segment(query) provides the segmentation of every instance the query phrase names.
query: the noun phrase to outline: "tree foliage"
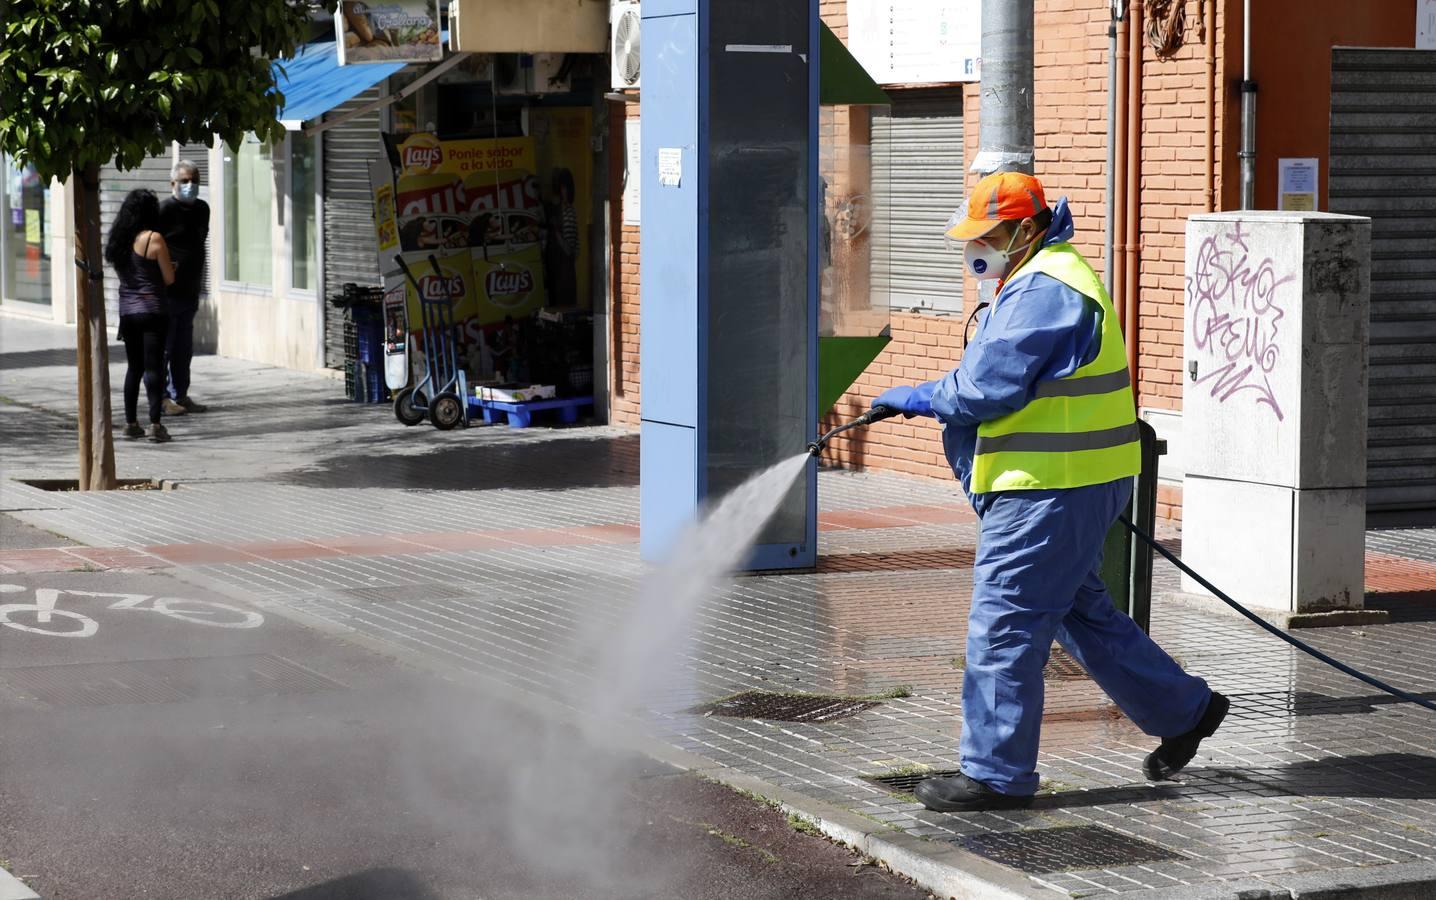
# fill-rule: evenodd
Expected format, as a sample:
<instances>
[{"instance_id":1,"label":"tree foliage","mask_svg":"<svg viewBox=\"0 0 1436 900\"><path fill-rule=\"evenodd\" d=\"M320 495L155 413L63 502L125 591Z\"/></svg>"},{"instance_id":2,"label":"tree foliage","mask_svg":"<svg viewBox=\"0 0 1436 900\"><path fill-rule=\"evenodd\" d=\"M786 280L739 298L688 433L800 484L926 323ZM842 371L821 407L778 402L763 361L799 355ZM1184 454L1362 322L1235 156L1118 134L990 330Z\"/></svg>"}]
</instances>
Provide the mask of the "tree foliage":
<instances>
[{"instance_id":1,"label":"tree foliage","mask_svg":"<svg viewBox=\"0 0 1436 900\"><path fill-rule=\"evenodd\" d=\"M36 167L41 178L67 178L70 173L114 161L122 170L137 167L146 157L165 153L171 141L211 143L214 134L236 144L248 130L267 140L283 137L275 115L283 99L274 82L270 60L289 57L308 32L308 4L294 0L13 0L0 4L0 150Z\"/></svg>"}]
</instances>

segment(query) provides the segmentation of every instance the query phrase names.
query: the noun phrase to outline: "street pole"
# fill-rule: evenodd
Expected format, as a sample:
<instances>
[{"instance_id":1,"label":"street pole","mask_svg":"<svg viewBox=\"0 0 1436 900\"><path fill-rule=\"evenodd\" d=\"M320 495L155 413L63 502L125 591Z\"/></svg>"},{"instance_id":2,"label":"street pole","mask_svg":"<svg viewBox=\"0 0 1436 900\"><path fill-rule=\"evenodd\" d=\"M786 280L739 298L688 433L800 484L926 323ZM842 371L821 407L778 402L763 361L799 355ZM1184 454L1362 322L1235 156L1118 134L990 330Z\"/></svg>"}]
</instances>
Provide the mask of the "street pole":
<instances>
[{"instance_id":1,"label":"street pole","mask_svg":"<svg viewBox=\"0 0 1436 900\"><path fill-rule=\"evenodd\" d=\"M971 170L980 176L1004 170L1034 174L1034 106L1033 102L1034 18L1034 0L982 0L980 133L978 153Z\"/></svg>"},{"instance_id":2,"label":"street pole","mask_svg":"<svg viewBox=\"0 0 1436 900\"><path fill-rule=\"evenodd\" d=\"M1116 116L1118 69L1118 39L1119 25L1126 15L1126 0L1112 0L1110 9L1111 13L1109 24L1109 75L1107 97L1107 141L1104 254L1104 282L1110 296L1113 292L1115 235L1116 157Z\"/></svg>"}]
</instances>

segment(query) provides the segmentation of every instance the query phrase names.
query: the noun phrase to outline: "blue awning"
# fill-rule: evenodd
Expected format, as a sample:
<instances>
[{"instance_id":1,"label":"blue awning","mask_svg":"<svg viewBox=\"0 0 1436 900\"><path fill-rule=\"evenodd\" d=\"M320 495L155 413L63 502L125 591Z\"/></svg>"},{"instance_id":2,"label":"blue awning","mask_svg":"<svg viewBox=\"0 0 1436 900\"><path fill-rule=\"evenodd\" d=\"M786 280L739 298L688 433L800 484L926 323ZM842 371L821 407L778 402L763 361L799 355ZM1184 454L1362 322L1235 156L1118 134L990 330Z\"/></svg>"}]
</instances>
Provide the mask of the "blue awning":
<instances>
[{"instance_id":1,"label":"blue awning","mask_svg":"<svg viewBox=\"0 0 1436 900\"><path fill-rule=\"evenodd\" d=\"M302 45L292 60L278 61L273 64L274 78L279 91L284 95L284 105L276 118L292 129L298 128L304 122L315 119L405 68L407 63L371 63L340 66L337 57L337 45L333 40Z\"/></svg>"}]
</instances>

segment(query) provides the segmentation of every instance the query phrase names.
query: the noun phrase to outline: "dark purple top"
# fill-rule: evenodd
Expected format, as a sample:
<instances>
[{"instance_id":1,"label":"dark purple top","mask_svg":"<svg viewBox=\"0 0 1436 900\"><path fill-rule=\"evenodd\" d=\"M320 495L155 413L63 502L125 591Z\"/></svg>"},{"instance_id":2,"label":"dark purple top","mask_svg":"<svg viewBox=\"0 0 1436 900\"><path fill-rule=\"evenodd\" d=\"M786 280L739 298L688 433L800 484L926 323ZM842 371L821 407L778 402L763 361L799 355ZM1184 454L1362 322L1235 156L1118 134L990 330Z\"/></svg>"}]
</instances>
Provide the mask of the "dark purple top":
<instances>
[{"instance_id":1,"label":"dark purple top","mask_svg":"<svg viewBox=\"0 0 1436 900\"><path fill-rule=\"evenodd\" d=\"M157 314L167 314L166 289L158 261L149 259L132 251L130 265L124 270L118 272L120 282L118 294L120 315Z\"/></svg>"}]
</instances>

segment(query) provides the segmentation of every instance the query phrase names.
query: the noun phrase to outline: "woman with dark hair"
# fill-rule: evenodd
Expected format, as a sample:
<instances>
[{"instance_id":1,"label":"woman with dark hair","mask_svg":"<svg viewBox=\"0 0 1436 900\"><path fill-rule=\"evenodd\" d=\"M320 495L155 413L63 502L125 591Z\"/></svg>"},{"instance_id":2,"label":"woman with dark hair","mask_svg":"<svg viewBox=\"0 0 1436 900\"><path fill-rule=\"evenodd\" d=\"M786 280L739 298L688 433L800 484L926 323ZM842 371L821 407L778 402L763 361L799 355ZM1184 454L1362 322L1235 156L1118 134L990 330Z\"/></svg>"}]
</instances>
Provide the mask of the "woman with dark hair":
<instances>
[{"instance_id":1,"label":"woman with dark hair","mask_svg":"<svg viewBox=\"0 0 1436 900\"><path fill-rule=\"evenodd\" d=\"M146 431L138 424L138 393L141 379L145 385L149 407L148 439L155 443L167 442L171 438L161 422L164 393L166 384L165 353L169 317L166 290L176 279L166 240L156 229L159 222L159 202L151 190L135 189L126 196L106 241L105 256L119 278L119 336L125 346L128 367L124 384L126 424L125 437L132 439L146 437Z\"/></svg>"}]
</instances>

